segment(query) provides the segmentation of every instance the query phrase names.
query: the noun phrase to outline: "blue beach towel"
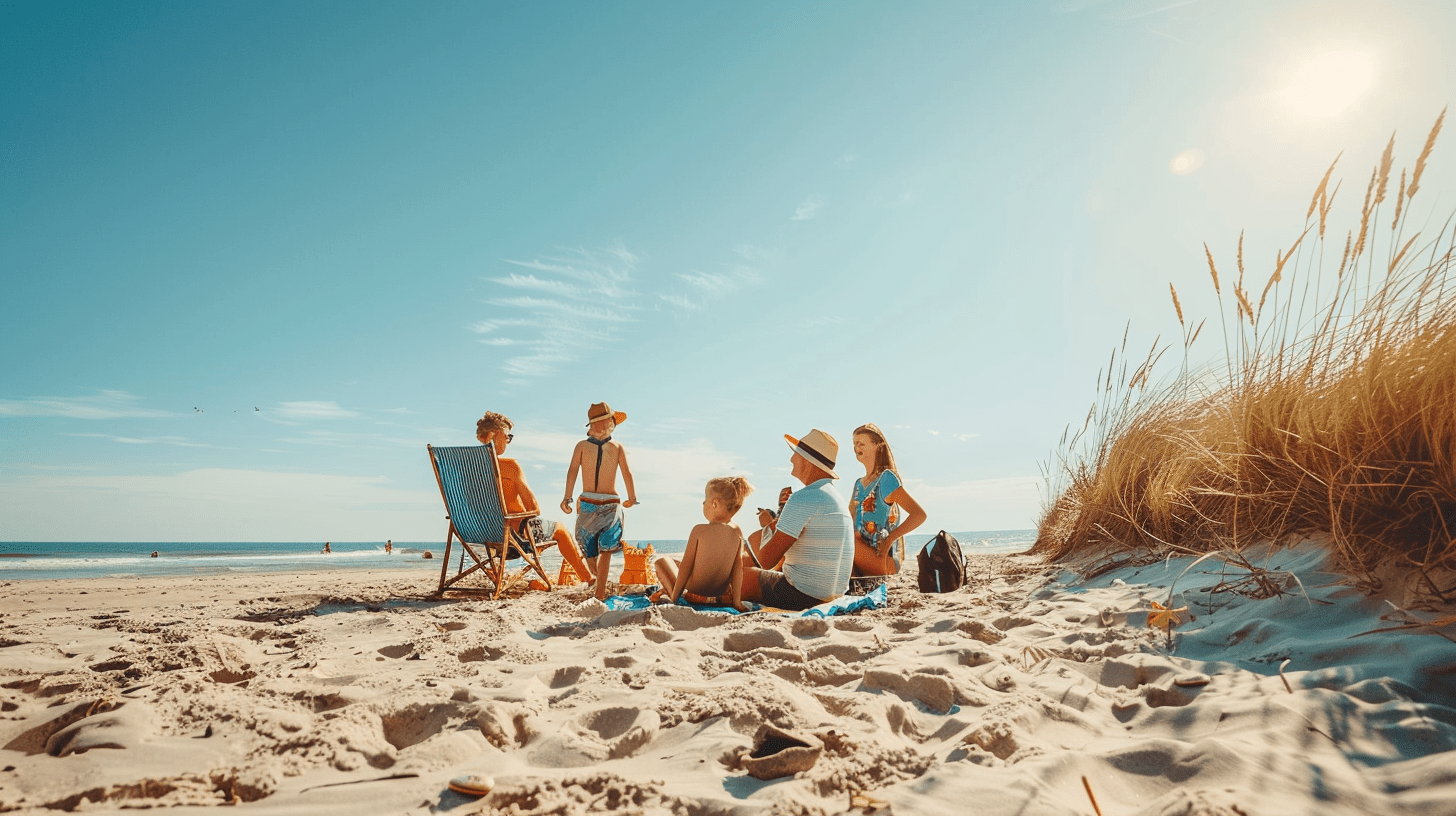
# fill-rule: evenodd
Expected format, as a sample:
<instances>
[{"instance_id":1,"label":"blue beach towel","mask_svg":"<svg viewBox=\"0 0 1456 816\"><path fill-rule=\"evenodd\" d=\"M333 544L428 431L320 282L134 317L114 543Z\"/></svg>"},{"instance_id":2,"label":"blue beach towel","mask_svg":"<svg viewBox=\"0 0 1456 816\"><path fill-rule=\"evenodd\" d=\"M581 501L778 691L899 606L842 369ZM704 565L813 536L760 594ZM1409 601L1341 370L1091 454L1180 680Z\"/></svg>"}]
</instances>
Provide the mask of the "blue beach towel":
<instances>
[{"instance_id":1,"label":"blue beach towel","mask_svg":"<svg viewBox=\"0 0 1456 816\"><path fill-rule=\"evenodd\" d=\"M882 584L865 595L846 595L800 612L771 609L748 602L744 602L755 611L767 611L771 613L804 617L824 617L854 613L869 609L884 608L887 604L887 587ZM605 598L607 609L612 611L645 609L653 605L646 595L618 596ZM680 599L677 605L686 606L700 611L725 613L733 615L742 614L730 606L713 606L692 604Z\"/></svg>"}]
</instances>

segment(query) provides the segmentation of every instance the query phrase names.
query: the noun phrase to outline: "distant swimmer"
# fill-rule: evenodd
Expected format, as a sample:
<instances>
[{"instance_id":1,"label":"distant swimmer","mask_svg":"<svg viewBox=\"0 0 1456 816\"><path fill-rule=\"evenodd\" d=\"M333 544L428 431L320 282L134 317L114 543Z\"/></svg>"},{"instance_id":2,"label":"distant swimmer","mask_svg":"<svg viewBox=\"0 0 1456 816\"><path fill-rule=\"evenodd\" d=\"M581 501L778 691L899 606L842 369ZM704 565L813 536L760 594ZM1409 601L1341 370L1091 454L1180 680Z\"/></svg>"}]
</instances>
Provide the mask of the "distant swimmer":
<instances>
[{"instance_id":1,"label":"distant swimmer","mask_svg":"<svg viewBox=\"0 0 1456 816\"><path fill-rule=\"evenodd\" d=\"M331 554L331 546L329 542L326 542L322 549L322 553L327 554Z\"/></svg>"},{"instance_id":2,"label":"distant swimmer","mask_svg":"<svg viewBox=\"0 0 1456 816\"><path fill-rule=\"evenodd\" d=\"M385 545L384 550L386 554L392 554L392 540L387 540Z\"/></svg>"},{"instance_id":3,"label":"distant swimmer","mask_svg":"<svg viewBox=\"0 0 1456 816\"><path fill-rule=\"evenodd\" d=\"M152 551L150 557L155 558L157 558L159 554L158 551Z\"/></svg>"}]
</instances>

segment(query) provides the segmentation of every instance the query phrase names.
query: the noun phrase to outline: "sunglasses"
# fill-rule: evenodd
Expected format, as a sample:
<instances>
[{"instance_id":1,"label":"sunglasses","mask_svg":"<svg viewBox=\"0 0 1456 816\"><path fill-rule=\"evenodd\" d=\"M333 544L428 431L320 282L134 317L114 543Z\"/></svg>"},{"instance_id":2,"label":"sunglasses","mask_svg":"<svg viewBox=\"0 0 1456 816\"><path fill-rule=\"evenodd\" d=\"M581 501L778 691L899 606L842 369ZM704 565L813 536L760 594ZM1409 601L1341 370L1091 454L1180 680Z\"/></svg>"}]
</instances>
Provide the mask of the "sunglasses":
<instances>
[{"instance_id":1,"label":"sunglasses","mask_svg":"<svg viewBox=\"0 0 1456 816\"><path fill-rule=\"evenodd\" d=\"M513 433L506 433L504 436L505 441L509 443L513 441L514 437Z\"/></svg>"}]
</instances>

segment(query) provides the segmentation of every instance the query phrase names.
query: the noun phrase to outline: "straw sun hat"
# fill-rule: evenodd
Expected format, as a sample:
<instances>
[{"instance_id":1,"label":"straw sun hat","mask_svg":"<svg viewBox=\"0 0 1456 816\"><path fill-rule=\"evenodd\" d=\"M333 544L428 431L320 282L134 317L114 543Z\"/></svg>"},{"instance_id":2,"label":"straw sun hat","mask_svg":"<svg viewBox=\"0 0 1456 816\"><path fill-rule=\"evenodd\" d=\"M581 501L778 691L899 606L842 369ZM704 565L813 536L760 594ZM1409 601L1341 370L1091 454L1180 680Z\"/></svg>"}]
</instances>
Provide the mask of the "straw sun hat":
<instances>
[{"instance_id":1,"label":"straw sun hat","mask_svg":"<svg viewBox=\"0 0 1456 816\"><path fill-rule=\"evenodd\" d=\"M614 412L607 403L601 402L590 405L588 412L588 427L591 423L609 418L613 420L614 424L621 425L626 419L628 415L624 412L618 411Z\"/></svg>"},{"instance_id":2,"label":"straw sun hat","mask_svg":"<svg viewBox=\"0 0 1456 816\"><path fill-rule=\"evenodd\" d=\"M841 478L834 471L838 450L838 443L833 437L818 429L813 429L800 440L786 434L785 440L793 450L824 471L833 479Z\"/></svg>"}]
</instances>

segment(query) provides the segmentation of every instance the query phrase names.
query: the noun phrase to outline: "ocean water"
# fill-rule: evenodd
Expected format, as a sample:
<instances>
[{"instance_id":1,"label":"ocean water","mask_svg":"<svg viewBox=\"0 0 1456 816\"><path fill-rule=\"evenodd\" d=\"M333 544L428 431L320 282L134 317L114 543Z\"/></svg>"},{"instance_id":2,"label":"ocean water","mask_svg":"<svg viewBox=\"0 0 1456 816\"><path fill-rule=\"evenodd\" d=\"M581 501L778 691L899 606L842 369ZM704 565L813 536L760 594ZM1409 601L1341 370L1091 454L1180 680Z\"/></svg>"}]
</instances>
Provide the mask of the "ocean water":
<instances>
[{"instance_id":1,"label":"ocean water","mask_svg":"<svg viewBox=\"0 0 1456 816\"><path fill-rule=\"evenodd\" d=\"M0 542L0 581L67 578L191 576L285 572L312 572L327 573L384 569L410 569L439 572L444 542L394 542L392 554L384 554L384 541L374 542L331 542L331 554L321 553L323 542ZM967 553L1012 553L1027 549L1035 538L1035 530L953 532ZM687 545L685 540L632 541L633 546L652 546L655 553L682 553ZM543 565L554 578L562 560L553 548L544 554ZM907 536L907 557L913 557L932 535ZM620 569L621 559L613 559L613 573ZM426 551L433 553L432 560L422 557ZM452 547L452 561L460 550Z\"/></svg>"}]
</instances>

